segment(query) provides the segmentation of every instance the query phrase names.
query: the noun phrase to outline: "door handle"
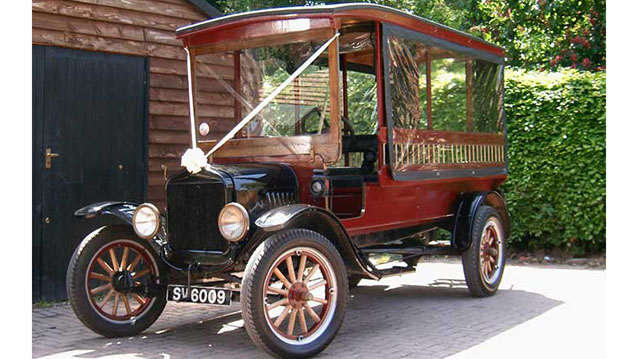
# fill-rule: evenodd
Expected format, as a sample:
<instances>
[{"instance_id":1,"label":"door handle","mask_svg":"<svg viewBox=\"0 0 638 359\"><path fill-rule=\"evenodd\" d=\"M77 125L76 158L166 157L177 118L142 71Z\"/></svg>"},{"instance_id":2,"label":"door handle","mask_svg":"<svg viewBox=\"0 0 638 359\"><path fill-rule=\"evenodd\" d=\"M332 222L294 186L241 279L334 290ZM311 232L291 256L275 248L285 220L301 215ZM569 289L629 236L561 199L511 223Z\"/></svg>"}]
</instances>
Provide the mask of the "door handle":
<instances>
[{"instance_id":1,"label":"door handle","mask_svg":"<svg viewBox=\"0 0 638 359\"><path fill-rule=\"evenodd\" d=\"M59 155L58 153L53 153L51 149L52 148L46 148L45 153L45 167L46 169L50 169L51 167L51 158L55 158L60 156Z\"/></svg>"}]
</instances>

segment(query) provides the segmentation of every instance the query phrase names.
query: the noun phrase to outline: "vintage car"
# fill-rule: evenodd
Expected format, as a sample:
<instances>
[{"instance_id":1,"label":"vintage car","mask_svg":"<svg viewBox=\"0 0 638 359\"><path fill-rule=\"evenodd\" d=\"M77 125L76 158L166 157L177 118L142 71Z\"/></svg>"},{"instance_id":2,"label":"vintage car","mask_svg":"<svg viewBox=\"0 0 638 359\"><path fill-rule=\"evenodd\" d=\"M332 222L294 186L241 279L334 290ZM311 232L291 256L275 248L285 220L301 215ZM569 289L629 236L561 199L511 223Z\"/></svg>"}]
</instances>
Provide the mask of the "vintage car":
<instances>
[{"instance_id":1,"label":"vintage car","mask_svg":"<svg viewBox=\"0 0 638 359\"><path fill-rule=\"evenodd\" d=\"M69 265L67 279L68 297L78 318L90 329L106 337L131 336L151 326L169 301L224 305L239 301L246 330L256 345L276 357L309 357L322 351L336 336L344 317L349 289L363 279L376 279L413 272L420 258L429 255L460 255L469 292L478 298L495 294L503 275L509 224L505 201L498 187L507 177L503 75L504 50L482 40L422 18L382 6L366 4L339 5L286 8L249 12L208 20L178 29L176 36L184 42L188 68L191 147L182 156L182 170L166 178L166 208L149 203L111 202L92 204L75 212L76 217L115 216L123 223L96 229L80 243ZM398 259L392 267L370 259L380 254Z\"/></svg>"}]
</instances>

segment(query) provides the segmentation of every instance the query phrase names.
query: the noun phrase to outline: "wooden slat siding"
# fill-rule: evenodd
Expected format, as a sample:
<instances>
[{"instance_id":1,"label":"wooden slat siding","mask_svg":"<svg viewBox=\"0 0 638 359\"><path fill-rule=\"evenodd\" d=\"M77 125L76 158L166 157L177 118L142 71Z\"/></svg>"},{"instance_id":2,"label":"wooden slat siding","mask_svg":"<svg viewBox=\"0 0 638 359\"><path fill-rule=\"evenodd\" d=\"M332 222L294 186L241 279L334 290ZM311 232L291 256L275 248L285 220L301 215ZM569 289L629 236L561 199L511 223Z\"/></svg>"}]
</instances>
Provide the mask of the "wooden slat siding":
<instances>
[{"instance_id":1,"label":"wooden slat siding","mask_svg":"<svg viewBox=\"0 0 638 359\"><path fill-rule=\"evenodd\" d=\"M33 18L32 41L36 44L75 48L79 49L150 57L149 128L149 167L148 200L153 202L161 209L165 209L163 164L168 166L168 176L180 169L180 157L190 144L185 53L180 42L174 37L174 30L179 27L203 20L207 17L185 0L33 0L32 5ZM212 136L220 136L232 128L233 100L213 76L217 75L226 80L234 80L233 57L229 55L208 55L198 61L199 89L198 93L202 119L211 125Z\"/></svg>"},{"instance_id":2,"label":"wooden slat siding","mask_svg":"<svg viewBox=\"0 0 638 359\"><path fill-rule=\"evenodd\" d=\"M163 74L152 74L151 79L151 87L157 87L173 89L187 89L188 87L187 77L183 76ZM225 89L217 80L208 78L198 78L197 86L200 91L225 93Z\"/></svg>"},{"instance_id":3,"label":"wooden slat siding","mask_svg":"<svg viewBox=\"0 0 638 359\"><path fill-rule=\"evenodd\" d=\"M152 72L163 74L186 75L186 67L183 61L154 57L150 59L150 68ZM221 78L229 80L233 80L233 67L218 64L223 60L219 60L217 64L208 64L198 63L196 69L198 76L213 77L215 73Z\"/></svg>"},{"instance_id":4,"label":"wooden slat siding","mask_svg":"<svg viewBox=\"0 0 638 359\"><path fill-rule=\"evenodd\" d=\"M176 4L168 4L156 1L144 0L73 0L77 2L104 6L128 10L141 11L145 13L168 16L198 21L203 18L199 13L193 13L192 8L193 7L187 6L185 1L182 5Z\"/></svg>"},{"instance_id":5,"label":"wooden slat siding","mask_svg":"<svg viewBox=\"0 0 638 359\"><path fill-rule=\"evenodd\" d=\"M150 92L150 100L172 102L188 103L188 96L186 91L173 89L157 88L152 88ZM230 106L234 103L232 96L228 94L220 93L199 91L197 98L199 104Z\"/></svg>"},{"instance_id":6,"label":"wooden slat siding","mask_svg":"<svg viewBox=\"0 0 638 359\"><path fill-rule=\"evenodd\" d=\"M34 11L59 14L72 17L77 17L116 23L132 25L143 27L160 29L169 31L173 31L177 28L186 25L199 21L195 19L186 19L168 16L152 14L140 11L128 10L109 7L66 0L36 0L32 2L32 10ZM200 20L205 20L204 16L200 15Z\"/></svg>"},{"instance_id":7,"label":"wooden slat siding","mask_svg":"<svg viewBox=\"0 0 638 359\"><path fill-rule=\"evenodd\" d=\"M187 146L190 144L190 136L188 132L183 131L165 130L150 129L148 134L149 138L149 142L163 143L166 144L179 144Z\"/></svg>"},{"instance_id":8,"label":"wooden slat siding","mask_svg":"<svg viewBox=\"0 0 638 359\"><path fill-rule=\"evenodd\" d=\"M90 20L79 18L73 18L61 15L33 12L32 17L32 26L36 28L78 33L89 35L99 36L129 40L144 41L144 29L134 26L122 24L115 25L111 23L100 21Z\"/></svg>"},{"instance_id":9,"label":"wooden slat siding","mask_svg":"<svg viewBox=\"0 0 638 359\"><path fill-rule=\"evenodd\" d=\"M153 115L189 116L187 103L150 101L149 106L149 113ZM234 119L234 107L230 106L206 105L200 104L198 107L198 115L204 117L216 117L227 118L230 120Z\"/></svg>"}]
</instances>

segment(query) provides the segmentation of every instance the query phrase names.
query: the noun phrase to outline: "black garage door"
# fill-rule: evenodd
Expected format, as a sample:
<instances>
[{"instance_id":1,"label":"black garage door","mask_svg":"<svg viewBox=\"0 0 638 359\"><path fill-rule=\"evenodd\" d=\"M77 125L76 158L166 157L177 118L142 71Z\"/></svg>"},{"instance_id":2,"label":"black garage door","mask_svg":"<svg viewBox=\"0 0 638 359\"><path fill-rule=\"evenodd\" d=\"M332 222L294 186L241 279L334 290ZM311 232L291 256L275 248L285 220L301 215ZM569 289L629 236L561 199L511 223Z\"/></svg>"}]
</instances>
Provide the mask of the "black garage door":
<instances>
[{"instance_id":1,"label":"black garage door","mask_svg":"<svg viewBox=\"0 0 638 359\"><path fill-rule=\"evenodd\" d=\"M148 60L141 57L108 54L33 45L32 107L33 119L33 300L61 300L66 298L65 278L68 262L76 246L86 235L99 226L116 220L100 218L89 220L74 219L73 211L93 202L113 200L143 201L145 196L147 145ZM51 153L47 162L47 151Z\"/></svg>"}]
</instances>

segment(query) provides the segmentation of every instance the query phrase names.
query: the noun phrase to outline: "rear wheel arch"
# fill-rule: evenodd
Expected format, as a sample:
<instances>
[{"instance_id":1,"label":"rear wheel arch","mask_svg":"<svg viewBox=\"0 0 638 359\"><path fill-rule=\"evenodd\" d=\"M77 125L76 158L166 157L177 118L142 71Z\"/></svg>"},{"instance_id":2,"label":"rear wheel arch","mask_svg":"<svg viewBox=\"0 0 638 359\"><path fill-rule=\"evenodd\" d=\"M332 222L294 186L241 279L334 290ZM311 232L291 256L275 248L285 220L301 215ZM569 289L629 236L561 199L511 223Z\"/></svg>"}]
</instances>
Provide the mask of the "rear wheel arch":
<instances>
[{"instance_id":1,"label":"rear wheel arch","mask_svg":"<svg viewBox=\"0 0 638 359\"><path fill-rule=\"evenodd\" d=\"M457 208L452 234L452 243L457 250L464 251L469 247L471 240L472 227L474 222L475 217L479 208L484 205L489 206L495 209L501 218L504 231L504 237L508 239L510 232L510 226L506 203L503 196L499 191L492 191L467 193L463 195Z\"/></svg>"}]
</instances>

